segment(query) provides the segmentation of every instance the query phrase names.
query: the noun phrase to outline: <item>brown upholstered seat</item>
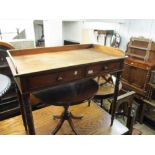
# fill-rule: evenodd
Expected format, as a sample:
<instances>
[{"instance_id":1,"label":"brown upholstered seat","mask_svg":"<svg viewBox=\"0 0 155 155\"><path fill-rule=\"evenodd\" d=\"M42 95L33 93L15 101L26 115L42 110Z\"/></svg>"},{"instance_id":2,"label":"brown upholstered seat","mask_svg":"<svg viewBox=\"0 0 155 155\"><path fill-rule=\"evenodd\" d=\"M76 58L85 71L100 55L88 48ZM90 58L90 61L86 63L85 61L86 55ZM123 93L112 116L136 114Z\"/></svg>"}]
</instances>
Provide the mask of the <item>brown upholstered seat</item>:
<instances>
[{"instance_id":1,"label":"brown upholstered seat","mask_svg":"<svg viewBox=\"0 0 155 155\"><path fill-rule=\"evenodd\" d=\"M75 134L78 134L74 127L73 123L71 118L76 119L80 119L83 117L79 117L73 116L73 114L68 110L69 106L70 106L82 103L83 101L91 99L96 93L98 89L98 85L97 82L91 79L85 79L87 80L82 80L61 85L53 87L33 93L33 95L39 99L43 102L50 105L61 106L65 107L64 108L64 110L61 116L54 116L54 118L59 118L61 119L54 131L51 133L56 134L61 127L64 121L67 120Z\"/></svg>"}]
</instances>

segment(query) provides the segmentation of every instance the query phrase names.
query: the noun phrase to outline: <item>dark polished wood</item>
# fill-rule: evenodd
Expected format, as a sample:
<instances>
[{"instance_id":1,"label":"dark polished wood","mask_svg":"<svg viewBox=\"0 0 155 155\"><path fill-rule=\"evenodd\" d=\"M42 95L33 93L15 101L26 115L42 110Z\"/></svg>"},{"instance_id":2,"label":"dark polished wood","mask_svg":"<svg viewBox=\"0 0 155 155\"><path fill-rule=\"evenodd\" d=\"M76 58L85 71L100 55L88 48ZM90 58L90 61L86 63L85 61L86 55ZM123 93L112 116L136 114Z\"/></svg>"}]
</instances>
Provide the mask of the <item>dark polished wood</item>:
<instances>
[{"instance_id":1,"label":"dark polished wood","mask_svg":"<svg viewBox=\"0 0 155 155\"><path fill-rule=\"evenodd\" d=\"M129 89L136 91L139 95L146 96L148 92L147 91L148 85L147 87L150 77L151 70L155 69L155 64L152 64L152 65L145 62L140 61L132 58L128 58L125 62L124 64L124 68L122 76L122 80L123 86Z\"/></svg>"},{"instance_id":2,"label":"dark polished wood","mask_svg":"<svg viewBox=\"0 0 155 155\"><path fill-rule=\"evenodd\" d=\"M27 127L28 131L27 129L28 134L34 135L35 133L34 122L33 121L32 108L30 102L29 104L30 100L28 99L30 99L29 95L31 94L28 93L24 93L26 94L22 94L21 98L22 98L23 105L25 117L24 119L27 120L23 122L25 123L26 121L27 125Z\"/></svg>"},{"instance_id":3,"label":"dark polished wood","mask_svg":"<svg viewBox=\"0 0 155 155\"><path fill-rule=\"evenodd\" d=\"M116 104L119 91L119 84L120 80L121 72L117 72L116 75L116 82L114 91L114 95L113 102L111 108L111 115L112 113L111 122L111 127L113 124L114 118L116 110L117 104Z\"/></svg>"},{"instance_id":4,"label":"dark polished wood","mask_svg":"<svg viewBox=\"0 0 155 155\"><path fill-rule=\"evenodd\" d=\"M16 92L18 96L18 100L20 105L20 109L22 116L23 124L25 128L25 131L27 131L27 123L26 116L24 108L24 104L23 103L25 102L22 102L22 95L20 93L18 88L17 87L16 85Z\"/></svg>"},{"instance_id":5,"label":"dark polished wood","mask_svg":"<svg viewBox=\"0 0 155 155\"><path fill-rule=\"evenodd\" d=\"M54 119L58 118L60 121L57 126L52 133L55 134L57 133L63 124L65 120L67 120L70 126L76 135L78 134L74 126L72 119L80 119L83 117L77 117L72 114L69 110L69 107L77 104L81 104L83 102L87 100L90 100L96 93L98 89L98 84L95 80L91 79L87 79L89 80L82 80L65 84L63 85L58 85L58 86L36 92L33 93L33 95L41 101L47 104L47 105L51 105L60 106L64 107L64 110L61 116L54 116Z\"/></svg>"},{"instance_id":6,"label":"dark polished wood","mask_svg":"<svg viewBox=\"0 0 155 155\"><path fill-rule=\"evenodd\" d=\"M134 90L137 94L136 100L137 100L140 107L139 114L140 112L139 118L138 118L141 124L143 121L143 119L145 108L146 107L142 100L147 99L150 94L149 83L151 79L151 73L154 69L155 71L155 44L152 40L144 38L136 38L132 37L130 40L130 42L128 43L126 55L127 53L128 57L124 62L124 68L122 76L122 80L123 88L129 90Z\"/></svg>"},{"instance_id":7,"label":"dark polished wood","mask_svg":"<svg viewBox=\"0 0 155 155\"><path fill-rule=\"evenodd\" d=\"M124 88L128 89L133 90L138 94L144 97L146 97L148 93L148 83L150 79L150 77L151 71L155 69L155 44L151 40L143 38L136 38L132 37L129 42L127 47L127 51L126 53L128 56L124 63L124 68L122 76L122 81Z\"/></svg>"},{"instance_id":8,"label":"dark polished wood","mask_svg":"<svg viewBox=\"0 0 155 155\"><path fill-rule=\"evenodd\" d=\"M64 45L71 45L80 44L80 43L75 41L69 40L64 40Z\"/></svg>"},{"instance_id":9,"label":"dark polished wood","mask_svg":"<svg viewBox=\"0 0 155 155\"><path fill-rule=\"evenodd\" d=\"M40 48L31 49L15 50L11 50L8 52L9 56L7 59L8 62L15 80L22 96L23 105L25 113L28 130L28 134L35 134L33 119L32 115L31 106L29 102L29 93L34 91L43 89L52 86L54 86L74 81L84 79L94 78L95 77L102 74L122 72L123 64L125 58L124 54L121 50L109 47L99 45L87 44L85 45L73 45L56 47Z\"/></svg>"},{"instance_id":10,"label":"dark polished wood","mask_svg":"<svg viewBox=\"0 0 155 155\"><path fill-rule=\"evenodd\" d=\"M110 124L111 117L108 113L92 102L89 108L87 102L84 103L70 107L70 112L71 110L74 115L83 115L84 117L80 120L73 120L74 125L75 127L78 131L80 135L122 135L128 133L128 129L118 121L115 119L112 127ZM59 115L62 113L63 109L62 107L49 106L38 110L33 111L34 120L36 132L37 135L51 135L51 131L57 126L58 120L54 120L50 117L53 115ZM26 133L23 126L22 120L22 116L21 115L2 121L0 121L0 135L25 135ZM74 133L70 127L67 121L64 123L62 127L57 134L60 135L74 135Z\"/></svg>"},{"instance_id":11,"label":"dark polished wood","mask_svg":"<svg viewBox=\"0 0 155 155\"><path fill-rule=\"evenodd\" d=\"M68 110L69 108L69 106L64 106L64 110L62 114L60 116L56 115L53 116L53 119L60 119L60 120L56 127L52 132L52 134L54 134L55 135L61 128L65 120L67 120L72 130L75 134L75 135L79 135L79 134L74 125L72 119L82 119L83 116L75 116Z\"/></svg>"}]
</instances>

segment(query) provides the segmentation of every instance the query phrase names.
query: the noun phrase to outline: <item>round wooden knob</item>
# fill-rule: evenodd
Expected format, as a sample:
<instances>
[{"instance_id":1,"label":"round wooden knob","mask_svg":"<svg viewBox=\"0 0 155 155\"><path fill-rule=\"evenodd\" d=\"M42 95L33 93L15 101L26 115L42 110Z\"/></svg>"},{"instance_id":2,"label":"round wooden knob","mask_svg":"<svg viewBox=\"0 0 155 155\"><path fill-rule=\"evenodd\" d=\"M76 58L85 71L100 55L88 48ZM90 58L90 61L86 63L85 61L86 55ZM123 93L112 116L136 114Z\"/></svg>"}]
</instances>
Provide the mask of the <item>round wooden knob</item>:
<instances>
[{"instance_id":1,"label":"round wooden knob","mask_svg":"<svg viewBox=\"0 0 155 155\"><path fill-rule=\"evenodd\" d=\"M61 76L59 76L57 80L59 81L63 80L63 77Z\"/></svg>"},{"instance_id":2,"label":"round wooden knob","mask_svg":"<svg viewBox=\"0 0 155 155\"><path fill-rule=\"evenodd\" d=\"M104 66L104 70L107 70L108 68L108 66Z\"/></svg>"},{"instance_id":3,"label":"round wooden knob","mask_svg":"<svg viewBox=\"0 0 155 155\"><path fill-rule=\"evenodd\" d=\"M87 71L89 72L88 73L89 75L94 73L95 72L91 69Z\"/></svg>"},{"instance_id":4,"label":"round wooden knob","mask_svg":"<svg viewBox=\"0 0 155 155\"><path fill-rule=\"evenodd\" d=\"M74 73L75 77L78 73L78 71L75 70Z\"/></svg>"}]
</instances>

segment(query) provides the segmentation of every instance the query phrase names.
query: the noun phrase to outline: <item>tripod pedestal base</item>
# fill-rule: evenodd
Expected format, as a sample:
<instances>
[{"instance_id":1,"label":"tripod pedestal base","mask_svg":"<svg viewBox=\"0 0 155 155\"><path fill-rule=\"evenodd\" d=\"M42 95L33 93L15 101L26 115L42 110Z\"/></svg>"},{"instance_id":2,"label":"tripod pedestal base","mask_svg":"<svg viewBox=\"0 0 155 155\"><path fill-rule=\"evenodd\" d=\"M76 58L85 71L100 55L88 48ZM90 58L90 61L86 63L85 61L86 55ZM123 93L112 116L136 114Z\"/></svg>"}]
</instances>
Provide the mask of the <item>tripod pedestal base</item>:
<instances>
[{"instance_id":1,"label":"tripod pedestal base","mask_svg":"<svg viewBox=\"0 0 155 155\"><path fill-rule=\"evenodd\" d=\"M53 119L60 119L59 123L58 124L54 130L53 130L52 134L54 134L54 135L59 131L63 124L65 120L67 120L73 132L77 135L78 135L78 133L75 128L73 123L72 119L81 119L84 117L82 116L75 116L68 110L69 106L65 106L67 107L64 107L64 111L63 112L60 116L55 115L54 114Z\"/></svg>"}]
</instances>

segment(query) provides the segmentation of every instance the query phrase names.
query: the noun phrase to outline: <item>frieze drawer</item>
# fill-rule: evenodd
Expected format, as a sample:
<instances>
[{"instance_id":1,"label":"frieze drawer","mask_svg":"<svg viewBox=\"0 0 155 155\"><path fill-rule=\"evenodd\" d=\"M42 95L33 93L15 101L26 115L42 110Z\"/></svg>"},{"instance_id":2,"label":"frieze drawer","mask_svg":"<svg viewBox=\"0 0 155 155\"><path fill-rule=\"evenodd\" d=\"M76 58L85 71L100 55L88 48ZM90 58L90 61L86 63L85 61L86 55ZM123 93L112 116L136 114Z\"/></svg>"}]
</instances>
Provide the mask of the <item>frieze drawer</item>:
<instances>
[{"instance_id":1,"label":"frieze drawer","mask_svg":"<svg viewBox=\"0 0 155 155\"><path fill-rule=\"evenodd\" d=\"M88 66L86 70L86 76L95 76L101 73L102 74L103 73L110 72L114 72L116 70L122 69L120 67L120 63L118 62L113 63L107 62L109 63L97 64Z\"/></svg>"},{"instance_id":2,"label":"frieze drawer","mask_svg":"<svg viewBox=\"0 0 155 155\"><path fill-rule=\"evenodd\" d=\"M84 69L82 68L74 68L76 69L72 69L64 71L55 72L47 74L39 75L34 76L27 79L28 81L29 82L25 82L29 84L29 86L25 85L24 87L26 88L28 87L32 90L34 90L40 87L45 87L46 85L46 87L55 85L60 84L62 84L66 82L77 80L83 78L84 78L85 74Z\"/></svg>"}]
</instances>

